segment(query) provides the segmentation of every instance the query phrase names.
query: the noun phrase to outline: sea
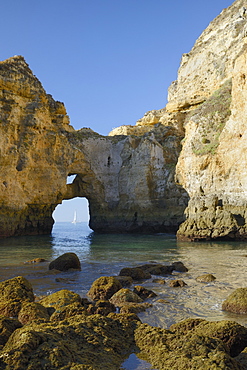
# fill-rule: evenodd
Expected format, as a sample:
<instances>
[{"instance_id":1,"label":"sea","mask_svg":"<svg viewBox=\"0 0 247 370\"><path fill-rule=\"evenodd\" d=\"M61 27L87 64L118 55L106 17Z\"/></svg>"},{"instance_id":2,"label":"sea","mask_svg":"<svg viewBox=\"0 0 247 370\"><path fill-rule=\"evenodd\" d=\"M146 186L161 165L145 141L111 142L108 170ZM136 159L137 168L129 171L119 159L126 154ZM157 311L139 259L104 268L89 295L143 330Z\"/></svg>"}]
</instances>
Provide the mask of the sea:
<instances>
[{"instance_id":1,"label":"sea","mask_svg":"<svg viewBox=\"0 0 247 370\"><path fill-rule=\"evenodd\" d=\"M146 311L139 314L141 321L157 327L168 328L173 324L187 318L202 318L210 321L223 320L233 320L247 327L247 315L238 315L222 311L222 302L237 288L247 286L247 242L231 242L219 241L190 243L177 241L175 236L171 234L98 234L92 231L86 223L55 222L51 235L41 236L30 236L12 237L0 240L0 281L19 276L25 276L32 285L36 296L43 296L62 289L68 289L78 293L82 297L87 297L87 293L93 281L102 276L118 275L121 269L125 267L134 267L147 263L160 263L169 265L173 262L182 261L189 271L185 273L175 272L171 275L164 277L166 284L153 283L153 278L161 278L156 276L140 283L145 287L154 291L158 296L148 301L154 305ZM81 271L73 271L56 273L48 268L50 261L67 252L75 252L81 261ZM151 365L133 355L123 364L123 369L130 370L152 370ZM211 283L201 283L196 280L198 276L211 273L217 278ZM169 286L169 280L182 279L187 285L183 287L173 288ZM27 262L36 258L44 258L47 262L36 264Z\"/></svg>"}]
</instances>

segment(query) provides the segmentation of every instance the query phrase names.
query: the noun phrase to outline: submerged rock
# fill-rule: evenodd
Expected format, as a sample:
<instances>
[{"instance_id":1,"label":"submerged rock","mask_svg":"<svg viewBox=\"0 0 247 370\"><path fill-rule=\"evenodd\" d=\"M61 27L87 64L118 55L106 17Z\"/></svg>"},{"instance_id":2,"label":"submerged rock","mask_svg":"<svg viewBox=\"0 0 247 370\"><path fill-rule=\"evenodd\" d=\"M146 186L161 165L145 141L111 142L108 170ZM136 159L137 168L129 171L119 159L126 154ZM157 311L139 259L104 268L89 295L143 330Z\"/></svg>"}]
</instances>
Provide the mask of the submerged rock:
<instances>
[{"instance_id":1,"label":"submerged rock","mask_svg":"<svg viewBox=\"0 0 247 370\"><path fill-rule=\"evenodd\" d=\"M234 292L230 294L227 298L222 304L222 310L240 314L247 314L247 288L239 288L234 291Z\"/></svg>"},{"instance_id":2,"label":"submerged rock","mask_svg":"<svg viewBox=\"0 0 247 370\"><path fill-rule=\"evenodd\" d=\"M66 271L70 269L74 269L81 270L81 265L78 256L74 253L65 253L57 258L49 264L49 270L55 269L61 271Z\"/></svg>"},{"instance_id":3,"label":"submerged rock","mask_svg":"<svg viewBox=\"0 0 247 370\"><path fill-rule=\"evenodd\" d=\"M151 278L151 274L150 273L145 271L140 267L136 267L132 268L125 268L121 269L120 273L118 274L121 276L129 276L134 280L142 280Z\"/></svg>"},{"instance_id":4,"label":"submerged rock","mask_svg":"<svg viewBox=\"0 0 247 370\"><path fill-rule=\"evenodd\" d=\"M187 285L183 280L179 279L175 280L171 280L169 283L169 286L172 287L183 287Z\"/></svg>"},{"instance_id":5,"label":"submerged rock","mask_svg":"<svg viewBox=\"0 0 247 370\"><path fill-rule=\"evenodd\" d=\"M103 276L94 281L88 293L88 295L91 299L96 300L103 299L110 299L112 295L122 288L122 286L118 279L112 276L111 277Z\"/></svg>"},{"instance_id":6,"label":"submerged rock","mask_svg":"<svg viewBox=\"0 0 247 370\"><path fill-rule=\"evenodd\" d=\"M157 296L158 295L151 290L149 290L142 286L138 285L136 286L134 286L133 292L137 294L140 298L144 300L148 298L152 298Z\"/></svg>"},{"instance_id":7,"label":"submerged rock","mask_svg":"<svg viewBox=\"0 0 247 370\"><path fill-rule=\"evenodd\" d=\"M202 275L197 277L196 280L197 281L203 283L209 283L214 281L215 279L216 281L216 277L214 275L210 274L204 274Z\"/></svg>"}]
</instances>

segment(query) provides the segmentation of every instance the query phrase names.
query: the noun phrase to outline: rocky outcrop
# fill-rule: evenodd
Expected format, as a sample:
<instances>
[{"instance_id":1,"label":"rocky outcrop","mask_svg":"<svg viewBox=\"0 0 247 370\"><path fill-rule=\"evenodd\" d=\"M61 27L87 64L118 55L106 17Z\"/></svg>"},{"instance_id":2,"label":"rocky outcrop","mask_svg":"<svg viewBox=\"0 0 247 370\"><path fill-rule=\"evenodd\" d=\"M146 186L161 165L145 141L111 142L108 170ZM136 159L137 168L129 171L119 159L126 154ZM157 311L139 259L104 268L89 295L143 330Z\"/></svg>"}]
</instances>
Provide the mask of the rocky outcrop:
<instances>
[{"instance_id":1,"label":"rocky outcrop","mask_svg":"<svg viewBox=\"0 0 247 370\"><path fill-rule=\"evenodd\" d=\"M122 126L113 130L106 138L86 128L76 131L70 124L64 105L47 94L22 57L17 56L0 63L0 159L1 171L0 194L0 237L25 234L50 233L53 224L52 213L57 205L67 198L86 197L89 201L90 227L97 232L177 232L178 238L186 240L215 239L247 239L246 188L246 101L247 19L243 12L244 0L237 0L228 8L223 10L217 18L213 20L198 39L190 52L183 55L177 79L169 88L168 103L164 109L148 111L134 126ZM67 185L66 180L69 175L76 175L72 184Z\"/></svg>"},{"instance_id":2,"label":"rocky outcrop","mask_svg":"<svg viewBox=\"0 0 247 370\"><path fill-rule=\"evenodd\" d=\"M175 231L180 223L184 220L183 212L187 202L187 193L174 183L175 168L180 150L181 132L174 127L157 127L141 136L115 136L103 137L86 128L77 131L71 126L63 103L57 102L47 94L39 81L33 74L23 57L16 56L0 63L0 158L1 172L0 195L0 237L25 234L41 234L50 233L53 224L52 213L57 205L65 199L70 199L78 196L88 198L90 213L90 226L93 230L104 232ZM67 176L77 175L73 183L66 186Z\"/></svg>"}]
</instances>

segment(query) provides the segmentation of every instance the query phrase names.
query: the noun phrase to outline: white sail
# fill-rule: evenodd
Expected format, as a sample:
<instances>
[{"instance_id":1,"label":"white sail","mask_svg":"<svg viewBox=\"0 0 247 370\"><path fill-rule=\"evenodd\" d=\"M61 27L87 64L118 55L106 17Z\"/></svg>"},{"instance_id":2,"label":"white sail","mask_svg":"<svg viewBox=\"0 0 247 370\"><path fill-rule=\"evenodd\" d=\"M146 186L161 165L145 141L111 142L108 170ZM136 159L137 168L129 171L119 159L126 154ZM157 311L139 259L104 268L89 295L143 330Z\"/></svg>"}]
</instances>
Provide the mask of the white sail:
<instances>
[{"instance_id":1,"label":"white sail","mask_svg":"<svg viewBox=\"0 0 247 370\"><path fill-rule=\"evenodd\" d=\"M77 215L75 210L74 214L74 218L72 222L74 224L78 223L77 222Z\"/></svg>"}]
</instances>

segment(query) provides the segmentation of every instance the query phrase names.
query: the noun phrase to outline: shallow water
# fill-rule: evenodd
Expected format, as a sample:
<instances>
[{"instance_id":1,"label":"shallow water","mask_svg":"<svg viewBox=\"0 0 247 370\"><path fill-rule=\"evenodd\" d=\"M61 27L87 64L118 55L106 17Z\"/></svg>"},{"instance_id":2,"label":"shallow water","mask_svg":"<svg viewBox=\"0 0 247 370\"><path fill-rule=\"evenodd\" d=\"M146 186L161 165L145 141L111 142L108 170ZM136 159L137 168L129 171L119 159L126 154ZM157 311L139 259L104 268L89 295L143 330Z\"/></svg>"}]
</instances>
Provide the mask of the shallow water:
<instances>
[{"instance_id":1,"label":"shallow water","mask_svg":"<svg viewBox=\"0 0 247 370\"><path fill-rule=\"evenodd\" d=\"M72 290L84 297L95 279L103 275L118 275L121 268L152 262L168 264L175 261L182 261L189 270L187 273L175 273L171 276L164 277L168 281L175 278L183 279L188 285L182 288L171 288L167 282L164 286L153 282L151 278L141 284L156 292L158 296L151 301L154 307L139 315L142 321L154 326L166 328L172 324L188 317L198 317L210 320L218 320L227 319L234 320L243 325L247 326L247 315L235 315L221 311L222 302L235 288L247 286L246 280L247 254L247 243L239 242L213 242L195 243L177 242L174 236L165 234L147 235L123 235L107 234L101 235L92 232L85 223L72 224L68 223L56 223L51 236L36 236L12 238L0 240L0 281L20 275L25 276L32 284L36 295L45 295L64 288ZM47 269L49 262L38 264L25 264L25 261L40 257L50 261L66 252L75 252L81 261L82 271L55 274ZM198 283L194 278L205 273L212 273L216 278L215 282L208 284ZM123 367L129 370L134 369L149 368L139 362L138 367ZM59 282L55 281L57 277L65 279ZM163 299L163 304L158 300Z\"/></svg>"}]
</instances>

